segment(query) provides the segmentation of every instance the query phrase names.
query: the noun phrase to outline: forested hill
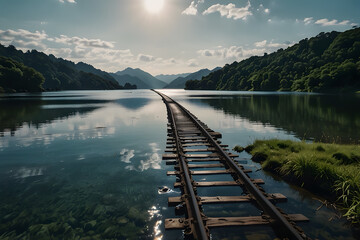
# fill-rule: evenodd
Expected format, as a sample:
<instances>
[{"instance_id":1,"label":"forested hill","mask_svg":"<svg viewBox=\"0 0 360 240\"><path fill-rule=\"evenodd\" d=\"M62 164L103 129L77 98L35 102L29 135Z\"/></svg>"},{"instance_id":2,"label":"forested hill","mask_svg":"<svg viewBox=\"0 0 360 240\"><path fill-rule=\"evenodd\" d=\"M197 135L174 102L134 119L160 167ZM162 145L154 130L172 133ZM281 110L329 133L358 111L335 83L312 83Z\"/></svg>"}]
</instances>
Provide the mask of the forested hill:
<instances>
[{"instance_id":1,"label":"forested hill","mask_svg":"<svg viewBox=\"0 0 360 240\"><path fill-rule=\"evenodd\" d=\"M122 88L115 79L106 73L96 69L90 65L82 63L77 64L66 60L34 50L25 52L18 50L13 46L6 47L0 44L0 56L9 58L13 61L34 69L38 72L41 73L45 80L41 87L47 90L94 90L117 89L122 89ZM20 88L15 90L25 90L32 91L32 89ZM8 79L9 82L12 79Z\"/></svg>"},{"instance_id":2,"label":"forested hill","mask_svg":"<svg viewBox=\"0 0 360 240\"><path fill-rule=\"evenodd\" d=\"M306 91L311 92L334 91L360 91L360 27L340 33L339 32L321 33L315 37L309 39L305 39L285 50L280 49L276 52L262 56L254 56L240 62L235 62L230 65L226 64L223 68L204 77L200 80L191 80L186 82L186 89L229 90L252 90L275 91Z\"/></svg>"}]
</instances>

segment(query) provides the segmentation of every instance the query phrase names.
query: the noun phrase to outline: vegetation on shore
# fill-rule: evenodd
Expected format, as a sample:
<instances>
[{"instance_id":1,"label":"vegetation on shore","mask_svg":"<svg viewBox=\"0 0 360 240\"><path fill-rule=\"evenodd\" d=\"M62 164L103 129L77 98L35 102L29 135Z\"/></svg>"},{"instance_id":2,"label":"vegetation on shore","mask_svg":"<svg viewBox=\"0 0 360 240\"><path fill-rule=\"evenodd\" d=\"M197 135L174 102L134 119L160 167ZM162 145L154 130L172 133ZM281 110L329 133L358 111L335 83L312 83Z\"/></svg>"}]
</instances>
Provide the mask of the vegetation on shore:
<instances>
[{"instance_id":1,"label":"vegetation on shore","mask_svg":"<svg viewBox=\"0 0 360 240\"><path fill-rule=\"evenodd\" d=\"M298 43L284 50L280 49L276 52L262 56L254 56L240 62L235 62L231 64L226 64L223 68L208 75L200 80L190 80L186 82L186 89L211 90L279 91L325 92L326 91L337 92L341 91L348 92L354 92L359 91L360 87L360 27L340 33L340 32L319 33L316 37L308 39L303 39Z\"/></svg>"},{"instance_id":2,"label":"vegetation on shore","mask_svg":"<svg viewBox=\"0 0 360 240\"><path fill-rule=\"evenodd\" d=\"M0 55L0 92L18 92L16 91L25 92L39 92L43 91L42 85L45 80L42 74L32 68L28 67L23 64L13 60L9 58L1 57Z\"/></svg>"},{"instance_id":3,"label":"vegetation on shore","mask_svg":"<svg viewBox=\"0 0 360 240\"><path fill-rule=\"evenodd\" d=\"M351 222L355 224L360 224L360 145L344 145L317 143L295 142L296 141L271 139L272 140L256 140L253 144L246 147L245 150L253 155L252 159L256 162L260 162L264 170L269 171L281 176L286 180L301 186L315 193L323 196L337 199L337 203L345 210L344 216ZM244 150L239 145L234 150Z\"/></svg>"},{"instance_id":4,"label":"vegetation on shore","mask_svg":"<svg viewBox=\"0 0 360 240\"><path fill-rule=\"evenodd\" d=\"M80 62L76 64L75 63L61 58L57 58L53 55L46 55L45 53L34 50L25 52L18 50L12 45L6 47L0 44L0 56L10 59L10 61L15 62L34 70L42 75L44 79L42 86L43 89L47 91L62 90L108 90L129 88L130 89L135 89L136 85L127 84L126 86L122 86L109 74L94 67L88 64ZM14 77L13 75L7 76L5 80L11 84L18 83L18 79L19 71L17 74L15 69ZM33 89L26 89L26 86L21 85L16 88L11 88L17 91L36 91ZM0 87L4 88L4 87L0 81ZM34 86L39 81L35 81Z\"/></svg>"}]
</instances>

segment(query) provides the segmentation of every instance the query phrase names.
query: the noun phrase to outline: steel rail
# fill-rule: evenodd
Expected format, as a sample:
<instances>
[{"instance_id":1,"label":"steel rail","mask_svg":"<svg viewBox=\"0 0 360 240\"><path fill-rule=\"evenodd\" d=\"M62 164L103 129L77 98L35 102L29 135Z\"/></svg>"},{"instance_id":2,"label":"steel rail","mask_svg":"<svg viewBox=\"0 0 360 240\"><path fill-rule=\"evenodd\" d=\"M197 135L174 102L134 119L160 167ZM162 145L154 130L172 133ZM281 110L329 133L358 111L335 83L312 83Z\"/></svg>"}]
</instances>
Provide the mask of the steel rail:
<instances>
[{"instance_id":1,"label":"steel rail","mask_svg":"<svg viewBox=\"0 0 360 240\"><path fill-rule=\"evenodd\" d=\"M184 112L191 120L203 134L208 140L216 149L221 156L235 172L239 178L244 183L245 187L254 197L256 201L266 214L268 214L272 219L271 223L274 227L282 229L278 233L282 237L286 237L291 239L302 240L307 238L305 234L300 234L299 232L270 201L266 197L244 172L229 156L222 148L219 144L204 127L188 110L178 103L169 97L157 91L153 90L155 92L159 94L163 99L167 106L168 104L166 98L170 99L171 101L184 111ZM176 125L173 117L172 121L176 130ZM186 171L188 176L190 174ZM195 202L197 200L191 199ZM183 165L186 165L185 161ZM183 155L180 156L183 158Z\"/></svg>"},{"instance_id":2,"label":"steel rail","mask_svg":"<svg viewBox=\"0 0 360 240\"><path fill-rule=\"evenodd\" d=\"M189 172L190 172L185 160L184 155L183 149L181 143L180 138L177 131L177 127L175 123L174 113L169 105L169 103L162 95L155 91L157 93L162 97L167 107L170 118L171 116L171 121L176 147L178 151L179 161L181 165L181 169L184 174L185 180L184 178L186 190L185 194L189 196L190 200L191 201L187 201L192 209L194 214L192 217L194 218L193 225L195 229L191 230L195 230L194 237L195 239L208 240L209 236L208 232L204 224L202 219L201 212L197 198L193 188L192 181ZM190 214L192 213L187 213ZM175 103L175 102L171 99Z\"/></svg>"}]
</instances>

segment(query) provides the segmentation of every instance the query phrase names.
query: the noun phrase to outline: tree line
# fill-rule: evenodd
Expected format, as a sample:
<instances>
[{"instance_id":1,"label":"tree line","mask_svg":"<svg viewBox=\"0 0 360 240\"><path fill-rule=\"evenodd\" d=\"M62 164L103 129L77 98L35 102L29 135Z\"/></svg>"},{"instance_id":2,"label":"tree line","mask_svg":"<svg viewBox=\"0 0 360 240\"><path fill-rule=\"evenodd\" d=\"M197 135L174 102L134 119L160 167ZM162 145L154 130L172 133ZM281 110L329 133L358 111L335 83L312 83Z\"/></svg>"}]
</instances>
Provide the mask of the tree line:
<instances>
[{"instance_id":1,"label":"tree line","mask_svg":"<svg viewBox=\"0 0 360 240\"><path fill-rule=\"evenodd\" d=\"M29 92L63 90L99 90L126 89L136 89L136 85L126 84L122 86L112 77L107 73L97 69L90 65L83 63L76 63L66 60L34 50L25 52L18 50L12 45L6 47L0 44L0 54L1 58L0 71L0 91L15 92Z\"/></svg>"},{"instance_id":2,"label":"tree line","mask_svg":"<svg viewBox=\"0 0 360 240\"><path fill-rule=\"evenodd\" d=\"M204 77L200 80L191 80L186 82L186 89L219 90L272 91L292 91L313 92L336 91L356 91L360 90L360 28L355 28L344 32L336 32L320 33L315 37L308 39L304 39L285 50L281 49L273 53L262 56L254 56L240 62L235 62L231 64L226 64L223 68Z\"/></svg>"}]
</instances>

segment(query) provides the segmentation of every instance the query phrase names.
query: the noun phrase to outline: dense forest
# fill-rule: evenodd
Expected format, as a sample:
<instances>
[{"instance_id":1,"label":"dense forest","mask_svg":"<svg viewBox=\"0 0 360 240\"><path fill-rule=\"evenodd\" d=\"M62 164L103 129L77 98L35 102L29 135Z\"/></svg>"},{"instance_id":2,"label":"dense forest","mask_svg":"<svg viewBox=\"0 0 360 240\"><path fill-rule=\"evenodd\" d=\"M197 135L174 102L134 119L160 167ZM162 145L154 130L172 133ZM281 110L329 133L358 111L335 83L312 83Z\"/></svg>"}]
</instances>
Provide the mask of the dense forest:
<instances>
[{"instance_id":1,"label":"dense forest","mask_svg":"<svg viewBox=\"0 0 360 240\"><path fill-rule=\"evenodd\" d=\"M202 80L191 80L186 82L186 89L221 90L231 90L294 91L316 92L329 91L356 91L360 90L360 28L355 28L341 33L339 32L320 33L315 37L308 39L303 39L298 43L284 50L280 49L276 52L262 56L254 56L240 62L225 65L222 69L212 73L202 78Z\"/></svg>"},{"instance_id":2,"label":"dense forest","mask_svg":"<svg viewBox=\"0 0 360 240\"><path fill-rule=\"evenodd\" d=\"M32 92L36 92L43 91L42 85L45 80L42 74L38 72L32 68L28 67L23 64L13 60L9 58L1 57L0 55L0 92L16 92L18 91L23 92L27 91Z\"/></svg>"},{"instance_id":3,"label":"dense forest","mask_svg":"<svg viewBox=\"0 0 360 240\"><path fill-rule=\"evenodd\" d=\"M136 86L128 84L125 86L120 86L116 80L107 73L97 69L90 65L83 63L76 64L70 61L40 52L34 50L25 52L25 53L11 45L7 47L0 44L0 56L10 59L14 63L20 64L28 69L33 69L40 73L43 77L45 79L42 85L43 90L98 90L113 89L136 88ZM41 85L39 89L29 88L26 86L16 86L16 88L10 87L26 80L22 79L19 80L18 76L12 75L16 78L11 77L6 79L8 85L0 85L3 89L10 88L16 91L26 91L33 92L42 90Z\"/></svg>"}]
</instances>

